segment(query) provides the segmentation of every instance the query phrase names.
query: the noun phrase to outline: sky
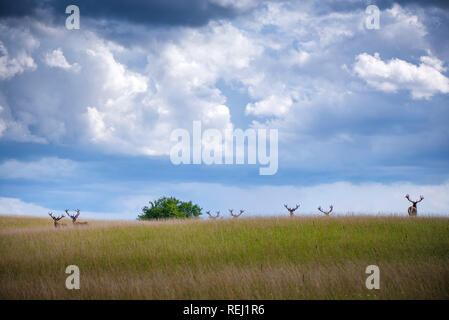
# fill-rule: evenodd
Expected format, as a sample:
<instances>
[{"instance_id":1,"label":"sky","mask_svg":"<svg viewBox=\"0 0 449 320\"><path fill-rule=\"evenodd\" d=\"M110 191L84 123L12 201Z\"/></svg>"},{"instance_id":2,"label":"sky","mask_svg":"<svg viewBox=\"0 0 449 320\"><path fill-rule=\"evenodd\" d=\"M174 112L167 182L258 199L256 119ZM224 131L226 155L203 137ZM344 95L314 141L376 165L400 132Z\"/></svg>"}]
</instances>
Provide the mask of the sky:
<instances>
[{"instance_id":1,"label":"sky","mask_svg":"<svg viewBox=\"0 0 449 320\"><path fill-rule=\"evenodd\" d=\"M197 203L206 211L245 210L248 216L289 214L282 205L294 206L299 203L298 215L319 214L316 207L333 205L336 214L390 214L407 215L406 193L413 199L425 198L418 206L418 215L449 215L449 37L449 6L446 1L262 1L246 0L116 1L0 0L0 214L46 216L47 212L80 209L83 218L134 220L148 202L165 195ZM200 121L204 130L266 129L278 131L278 169L274 175L259 175L260 164L173 164L170 158L172 132L181 129L193 134L193 121ZM80 29L67 29L68 5L77 5L80 13ZM366 8L374 4L379 10L379 28L368 28Z\"/></svg>"}]
</instances>

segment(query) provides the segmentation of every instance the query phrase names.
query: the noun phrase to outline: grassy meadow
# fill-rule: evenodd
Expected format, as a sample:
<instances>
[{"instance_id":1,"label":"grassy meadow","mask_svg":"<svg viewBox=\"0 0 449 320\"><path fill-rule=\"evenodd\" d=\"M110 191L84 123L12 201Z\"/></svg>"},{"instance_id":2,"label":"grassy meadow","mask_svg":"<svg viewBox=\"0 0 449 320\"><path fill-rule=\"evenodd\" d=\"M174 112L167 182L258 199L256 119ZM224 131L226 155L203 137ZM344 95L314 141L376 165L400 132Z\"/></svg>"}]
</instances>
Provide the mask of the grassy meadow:
<instances>
[{"instance_id":1,"label":"grassy meadow","mask_svg":"<svg viewBox=\"0 0 449 320\"><path fill-rule=\"evenodd\" d=\"M66 218L67 228L55 229L51 219L4 216L0 216L0 299L449 299L449 218L371 217L341 217L247 218L219 220L158 221L152 222L89 221L89 226L71 226ZM65 285L65 267L76 264L80 269L81 290L66 290ZM365 268L373 264L380 267L380 290L367 290Z\"/></svg>"}]
</instances>

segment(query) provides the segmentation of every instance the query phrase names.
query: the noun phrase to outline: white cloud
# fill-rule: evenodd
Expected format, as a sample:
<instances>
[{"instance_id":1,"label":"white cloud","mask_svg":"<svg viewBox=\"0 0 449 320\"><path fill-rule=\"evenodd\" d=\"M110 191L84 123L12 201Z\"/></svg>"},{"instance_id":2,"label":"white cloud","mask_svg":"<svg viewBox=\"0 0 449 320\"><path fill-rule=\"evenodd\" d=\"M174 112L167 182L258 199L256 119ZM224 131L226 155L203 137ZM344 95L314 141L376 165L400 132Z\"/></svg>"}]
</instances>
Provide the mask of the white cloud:
<instances>
[{"instance_id":1,"label":"white cloud","mask_svg":"<svg viewBox=\"0 0 449 320\"><path fill-rule=\"evenodd\" d=\"M447 70L447 68L443 66L444 62L435 57L429 56L421 56L420 59L422 63L423 64L435 69L436 70L440 72L443 72Z\"/></svg>"},{"instance_id":2,"label":"white cloud","mask_svg":"<svg viewBox=\"0 0 449 320\"><path fill-rule=\"evenodd\" d=\"M48 215L48 212L53 212L57 214L64 214L65 208L60 210L47 208L30 202L26 202L18 198L0 197L0 214L9 215L28 216L43 217L47 217L51 223L52 221ZM87 211L81 210L81 217L84 219L96 219L113 220L126 219L122 213L98 212ZM72 222L68 220L64 220L61 222L70 223ZM129 219L134 219L137 217L129 217Z\"/></svg>"},{"instance_id":3,"label":"white cloud","mask_svg":"<svg viewBox=\"0 0 449 320\"><path fill-rule=\"evenodd\" d=\"M393 4L391 8L381 12L381 16L380 20L381 26L380 25L381 30L380 34L382 38L388 41L394 41L398 44L402 43L412 47L414 47L425 44L424 38L428 33L426 26L422 23L421 19L417 13L414 13L405 8L404 8L397 4Z\"/></svg>"},{"instance_id":4,"label":"white cloud","mask_svg":"<svg viewBox=\"0 0 449 320\"><path fill-rule=\"evenodd\" d=\"M181 35L178 41L161 42L158 46L158 50L148 55L147 73L134 73L117 61L114 55L117 50L104 43L103 47L97 43L95 48L87 51L95 62L99 81L104 84L97 105L89 106L85 115L89 125L90 141L115 151L133 154L160 155L169 153L170 145L169 139L171 131L177 128L191 129L193 120L201 120L204 128L215 128L221 130L232 128L230 111L225 98L215 86L218 79L223 78L227 80L236 79L249 68L253 58L262 52L259 48L239 30L228 23L217 23L213 22L199 30L188 28L180 30Z\"/></svg>"},{"instance_id":5,"label":"white cloud","mask_svg":"<svg viewBox=\"0 0 449 320\"><path fill-rule=\"evenodd\" d=\"M102 75L104 78L103 89L109 92L107 93L116 92L114 96L127 95L132 95L136 93L146 92L148 78L136 72L129 71L126 66L115 59L114 54L114 50L119 50L122 48L117 48L112 44L105 43L99 39L93 48L87 48L86 53L92 57L99 70L102 71Z\"/></svg>"},{"instance_id":6,"label":"white cloud","mask_svg":"<svg viewBox=\"0 0 449 320\"><path fill-rule=\"evenodd\" d=\"M15 141L23 142L46 143L47 141L43 138L31 134L28 128L22 121L17 121L10 118L12 118L8 108L6 108L0 105L0 138L4 137L5 138L10 138Z\"/></svg>"},{"instance_id":7,"label":"white cloud","mask_svg":"<svg viewBox=\"0 0 449 320\"><path fill-rule=\"evenodd\" d=\"M17 74L20 74L27 70L35 70L37 67L32 57L28 55L23 51L19 52L15 57L10 57L7 49L1 40L0 43L0 80L9 79L13 77Z\"/></svg>"},{"instance_id":8,"label":"white cloud","mask_svg":"<svg viewBox=\"0 0 449 320\"><path fill-rule=\"evenodd\" d=\"M18 198L14 198L0 197L0 214L14 215L37 216L42 216L47 215L50 209L31 203L24 202Z\"/></svg>"},{"instance_id":9,"label":"white cloud","mask_svg":"<svg viewBox=\"0 0 449 320\"><path fill-rule=\"evenodd\" d=\"M80 67L78 63L69 64L66 59L61 48L58 48L49 53L48 52L45 56L45 61L48 66L53 67L61 68L65 70L72 70L76 72L80 71Z\"/></svg>"},{"instance_id":10,"label":"white cloud","mask_svg":"<svg viewBox=\"0 0 449 320\"><path fill-rule=\"evenodd\" d=\"M292 50L290 52L291 59L291 63L294 65L297 64L302 65L306 63L309 59L310 58L310 54L306 51L300 50L302 51Z\"/></svg>"},{"instance_id":11,"label":"white cloud","mask_svg":"<svg viewBox=\"0 0 449 320\"><path fill-rule=\"evenodd\" d=\"M216 23L214 22L200 30L190 29L184 31L182 39L179 43L167 44L162 52L161 61L165 63L165 70L170 73L170 76L184 81L190 86L197 87L203 85L213 85L218 78L231 79L236 78L243 73L241 72L249 67L252 60L262 53L262 47L257 44L242 31L229 23Z\"/></svg>"},{"instance_id":12,"label":"white cloud","mask_svg":"<svg viewBox=\"0 0 449 320\"><path fill-rule=\"evenodd\" d=\"M292 99L287 96L281 96L271 95L265 99L255 103L251 103L247 104L245 111L246 114L252 114L258 116L268 116L273 115L278 117L286 115L291 107L293 103Z\"/></svg>"},{"instance_id":13,"label":"white cloud","mask_svg":"<svg viewBox=\"0 0 449 320\"><path fill-rule=\"evenodd\" d=\"M14 159L5 161L0 164L0 179L23 179L44 181L53 180L65 179L74 175L79 168L78 164L71 160L51 157L49 158L43 158L37 161L26 162L15 160Z\"/></svg>"},{"instance_id":14,"label":"white cloud","mask_svg":"<svg viewBox=\"0 0 449 320\"><path fill-rule=\"evenodd\" d=\"M444 70L442 61L434 57L425 56L421 57L421 64L417 65L396 58L385 62L381 59L379 54L375 52L374 56L363 52L356 57L356 62L353 69L356 74L370 85L379 90L389 92L395 92L398 90L409 90L414 99L429 98L438 93L449 93L449 79L441 73Z\"/></svg>"}]
</instances>

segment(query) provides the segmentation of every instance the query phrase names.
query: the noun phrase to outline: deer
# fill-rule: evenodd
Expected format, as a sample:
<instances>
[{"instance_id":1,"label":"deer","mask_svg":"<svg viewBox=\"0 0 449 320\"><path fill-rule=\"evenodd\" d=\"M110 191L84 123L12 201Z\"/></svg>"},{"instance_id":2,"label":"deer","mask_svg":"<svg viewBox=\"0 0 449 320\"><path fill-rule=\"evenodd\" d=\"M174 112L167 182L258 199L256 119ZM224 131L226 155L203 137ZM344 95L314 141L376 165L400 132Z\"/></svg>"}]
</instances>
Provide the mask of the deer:
<instances>
[{"instance_id":1,"label":"deer","mask_svg":"<svg viewBox=\"0 0 449 320\"><path fill-rule=\"evenodd\" d=\"M298 203L295 208L289 208L285 203L284 206L289 212L290 213L290 217L293 217L294 215L294 213L300 206Z\"/></svg>"},{"instance_id":2,"label":"deer","mask_svg":"<svg viewBox=\"0 0 449 320\"><path fill-rule=\"evenodd\" d=\"M244 212L244 210L239 210L239 213L237 214L238 213L234 214L233 211L235 210L231 209L228 209L230 213L233 218L237 218L243 214Z\"/></svg>"},{"instance_id":3,"label":"deer","mask_svg":"<svg viewBox=\"0 0 449 320\"><path fill-rule=\"evenodd\" d=\"M61 214L63 215L57 217L53 216L53 212L48 212L49 216L54 220L54 226L55 228L62 227L66 227L66 224L58 222L60 221L58 220L61 220L64 216L64 214Z\"/></svg>"},{"instance_id":4,"label":"deer","mask_svg":"<svg viewBox=\"0 0 449 320\"><path fill-rule=\"evenodd\" d=\"M330 206L330 210L326 212L327 211L322 210L321 206L318 207L318 210L325 214L326 216L330 216L329 215L332 211L333 210L333 206L331 204Z\"/></svg>"},{"instance_id":5,"label":"deer","mask_svg":"<svg viewBox=\"0 0 449 320\"><path fill-rule=\"evenodd\" d=\"M417 216L417 203L421 202L421 201L425 198L421 195L419 200L415 201L410 200L409 195L408 193L405 197L408 201L412 203L412 207L411 205L408 209L408 215L411 216Z\"/></svg>"},{"instance_id":6,"label":"deer","mask_svg":"<svg viewBox=\"0 0 449 320\"><path fill-rule=\"evenodd\" d=\"M65 210L66 213L72 220L73 225L88 225L88 222L78 222L76 221L78 217L80 214L80 210L78 209L74 210L76 211L76 214L72 215L70 214L68 209Z\"/></svg>"},{"instance_id":7,"label":"deer","mask_svg":"<svg viewBox=\"0 0 449 320\"><path fill-rule=\"evenodd\" d=\"M209 212L211 211L206 211L206 215L207 213L210 219L215 219L219 218L220 214L220 211L216 211L216 215L213 215Z\"/></svg>"}]
</instances>

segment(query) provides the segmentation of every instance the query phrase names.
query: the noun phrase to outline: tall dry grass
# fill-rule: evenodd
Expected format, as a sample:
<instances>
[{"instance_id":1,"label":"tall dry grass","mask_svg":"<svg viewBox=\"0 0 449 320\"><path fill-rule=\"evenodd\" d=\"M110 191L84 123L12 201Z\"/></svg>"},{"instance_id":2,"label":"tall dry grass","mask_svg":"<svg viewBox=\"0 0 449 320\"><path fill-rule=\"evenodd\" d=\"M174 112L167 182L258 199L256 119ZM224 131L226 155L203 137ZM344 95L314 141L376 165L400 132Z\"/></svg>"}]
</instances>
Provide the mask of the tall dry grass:
<instances>
[{"instance_id":1,"label":"tall dry grass","mask_svg":"<svg viewBox=\"0 0 449 320\"><path fill-rule=\"evenodd\" d=\"M449 219L439 218L364 217L312 218L261 218L206 221L202 220L145 222L90 221L87 227L70 227L56 230L49 219L29 221L25 218L0 217L0 299L246 299L449 299ZM367 290L365 286L365 267L371 264L379 265L381 273L381 290ZM79 266L81 273L81 290L67 290L65 286L65 267L72 264Z\"/></svg>"}]
</instances>

